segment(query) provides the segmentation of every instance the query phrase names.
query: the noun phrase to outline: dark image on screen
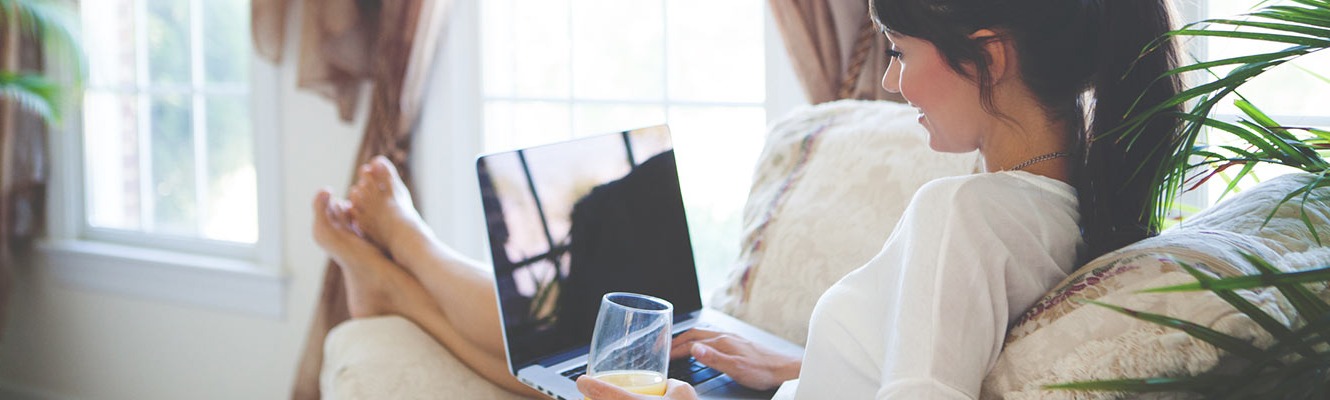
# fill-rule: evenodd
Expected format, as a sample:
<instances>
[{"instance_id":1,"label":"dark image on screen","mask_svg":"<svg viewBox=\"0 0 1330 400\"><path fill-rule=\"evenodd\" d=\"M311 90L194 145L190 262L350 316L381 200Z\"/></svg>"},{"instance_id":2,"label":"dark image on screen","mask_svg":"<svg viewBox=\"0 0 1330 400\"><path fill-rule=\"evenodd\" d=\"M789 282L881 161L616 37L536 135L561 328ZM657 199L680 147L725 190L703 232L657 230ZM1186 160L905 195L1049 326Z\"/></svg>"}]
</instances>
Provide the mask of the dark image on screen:
<instances>
[{"instance_id":1,"label":"dark image on screen","mask_svg":"<svg viewBox=\"0 0 1330 400\"><path fill-rule=\"evenodd\" d=\"M477 164L503 318L514 368L544 356L576 348L589 342L601 298L605 293L619 291L648 294L672 301L677 313L702 308L672 146L667 128L657 127L599 136L482 157Z\"/></svg>"}]
</instances>

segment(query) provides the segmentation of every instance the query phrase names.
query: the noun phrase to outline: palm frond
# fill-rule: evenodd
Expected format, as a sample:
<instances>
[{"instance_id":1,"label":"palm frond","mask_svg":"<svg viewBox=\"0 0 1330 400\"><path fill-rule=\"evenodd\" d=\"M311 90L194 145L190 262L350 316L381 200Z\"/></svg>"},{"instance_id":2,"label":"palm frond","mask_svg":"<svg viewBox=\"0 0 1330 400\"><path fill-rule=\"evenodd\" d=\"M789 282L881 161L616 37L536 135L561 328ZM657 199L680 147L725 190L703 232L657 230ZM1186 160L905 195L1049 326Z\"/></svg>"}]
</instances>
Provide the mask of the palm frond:
<instances>
[{"instance_id":1,"label":"palm frond","mask_svg":"<svg viewBox=\"0 0 1330 400\"><path fill-rule=\"evenodd\" d=\"M1083 302L1103 307L1140 320L1171 328L1181 330L1198 339L1206 342L1216 347L1249 360L1261 359L1261 350L1247 342L1243 340L1188 321L1156 314L1143 312L1105 303L1089 300L1080 300Z\"/></svg>"},{"instance_id":2,"label":"palm frond","mask_svg":"<svg viewBox=\"0 0 1330 400\"><path fill-rule=\"evenodd\" d=\"M58 121L59 87L55 84L42 76L33 74L22 74L0 71L0 97L13 101L21 108L30 112L47 121Z\"/></svg>"},{"instance_id":3,"label":"palm frond","mask_svg":"<svg viewBox=\"0 0 1330 400\"><path fill-rule=\"evenodd\" d=\"M1283 283L1271 285L1280 291L1300 315L1311 317L1330 314L1330 306L1301 284ZM1290 274L1279 270L1265 260L1250 253L1240 251L1241 255L1266 276L1273 276Z\"/></svg>"},{"instance_id":4,"label":"palm frond","mask_svg":"<svg viewBox=\"0 0 1330 400\"><path fill-rule=\"evenodd\" d=\"M1200 291L1212 291L1217 290L1226 291L1257 288L1288 284L1300 284L1330 281L1330 265L1323 268L1287 273L1240 276L1218 279L1212 278L1202 279L1195 283L1185 284L1142 290L1138 293L1154 293Z\"/></svg>"},{"instance_id":5,"label":"palm frond","mask_svg":"<svg viewBox=\"0 0 1330 400\"><path fill-rule=\"evenodd\" d=\"M1220 381L1219 377L1209 376L1199 376L1199 377L1127 379L1077 382L1042 386L1043 389L1060 390L1105 391L1146 393L1151 392L1197 391L1204 388L1212 386Z\"/></svg>"},{"instance_id":6,"label":"palm frond","mask_svg":"<svg viewBox=\"0 0 1330 400\"><path fill-rule=\"evenodd\" d=\"M1196 37L1229 38L1290 45L1278 50L1197 63L1176 68L1160 78L1220 67L1234 67L1229 72L1213 80L1185 90L1158 104L1134 104L1128 114L1136 115L1109 134L1133 147L1146 122L1157 115L1167 115L1175 106L1186 105L1185 117L1176 142L1164 144L1148 151L1166 153L1165 168L1154 172L1155 191L1151 197L1152 221L1159 226L1168 216L1168 206L1187 185L1193 167L1244 165L1236 180L1246 176L1257 163L1277 163L1315 173L1330 169L1330 164L1321 155L1330 144L1324 146L1296 136L1243 99L1236 102L1247 118L1235 124L1223 123L1210 119L1209 115L1218 102L1237 94L1238 88L1267 71L1298 58L1330 47L1330 3L1323 0L1293 0L1292 3L1271 5L1261 2L1262 7L1236 18L1216 18L1188 24L1167 34L1145 51L1152 51L1167 38ZM1254 146L1250 154L1236 153L1235 159L1196 163L1192 160L1206 147L1196 145L1204 127L1219 128ZM1145 174L1144 165L1132 173ZM1197 176L1207 179L1219 171ZM1236 186L1231 182L1226 194ZM1317 139L1330 142L1330 136ZM1319 234L1314 234L1319 244Z\"/></svg>"}]
</instances>

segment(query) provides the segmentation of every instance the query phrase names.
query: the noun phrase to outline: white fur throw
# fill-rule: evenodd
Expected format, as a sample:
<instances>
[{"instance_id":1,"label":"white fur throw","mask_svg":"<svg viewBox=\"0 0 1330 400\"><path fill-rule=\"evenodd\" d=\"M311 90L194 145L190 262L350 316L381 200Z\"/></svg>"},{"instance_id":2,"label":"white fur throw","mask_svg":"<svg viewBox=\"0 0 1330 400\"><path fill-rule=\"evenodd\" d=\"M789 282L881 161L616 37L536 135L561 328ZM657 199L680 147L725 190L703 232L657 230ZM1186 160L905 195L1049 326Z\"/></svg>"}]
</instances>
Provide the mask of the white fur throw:
<instances>
[{"instance_id":1,"label":"white fur throw","mask_svg":"<svg viewBox=\"0 0 1330 400\"><path fill-rule=\"evenodd\" d=\"M845 100L808 107L793 113L770 128L745 208L741 256L726 285L717 291L713 304L718 309L796 343L804 344L813 307L823 292L850 271L863 265L878 252L916 190L931 179L977 172L978 154L946 154L934 152L928 147L926 131L917 122L917 109L898 103Z\"/></svg>"}]
</instances>

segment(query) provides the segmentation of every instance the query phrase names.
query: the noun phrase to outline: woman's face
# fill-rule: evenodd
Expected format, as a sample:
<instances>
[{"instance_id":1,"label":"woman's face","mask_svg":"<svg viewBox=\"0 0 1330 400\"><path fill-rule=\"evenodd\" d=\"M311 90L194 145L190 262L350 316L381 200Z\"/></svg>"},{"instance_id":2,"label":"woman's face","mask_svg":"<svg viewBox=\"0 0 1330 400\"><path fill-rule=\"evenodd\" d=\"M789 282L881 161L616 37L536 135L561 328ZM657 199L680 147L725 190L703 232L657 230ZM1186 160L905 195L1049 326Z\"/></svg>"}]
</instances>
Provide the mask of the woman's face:
<instances>
[{"instance_id":1,"label":"woman's face","mask_svg":"<svg viewBox=\"0 0 1330 400\"><path fill-rule=\"evenodd\" d=\"M933 44L924 40L891 33L886 34L894 52L882 81L882 87L891 93L899 93L913 106L919 110L919 121L930 134L930 148L940 152L967 152L979 149L981 135L989 123L990 114L981 106L977 83L959 74L948 65L945 59Z\"/></svg>"}]
</instances>

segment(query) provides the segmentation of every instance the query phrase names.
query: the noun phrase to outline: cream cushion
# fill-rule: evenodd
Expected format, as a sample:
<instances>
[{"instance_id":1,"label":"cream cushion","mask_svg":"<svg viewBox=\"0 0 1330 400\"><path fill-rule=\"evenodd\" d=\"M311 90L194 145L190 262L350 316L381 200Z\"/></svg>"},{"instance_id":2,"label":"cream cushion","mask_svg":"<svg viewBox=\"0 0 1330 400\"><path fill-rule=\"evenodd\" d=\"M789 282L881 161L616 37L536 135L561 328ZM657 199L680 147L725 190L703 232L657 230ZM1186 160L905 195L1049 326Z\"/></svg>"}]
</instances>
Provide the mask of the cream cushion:
<instances>
[{"instance_id":1,"label":"cream cushion","mask_svg":"<svg viewBox=\"0 0 1330 400\"><path fill-rule=\"evenodd\" d=\"M320 378L320 389L324 399L473 399L478 400L519 398L484 379L471 370L415 324L398 315L350 320L336 326L328 335L324 345L325 359Z\"/></svg>"},{"instance_id":2,"label":"cream cushion","mask_svg":"<svg viewBox=\"0 0 1330 400\"><path fill-rule=\"evenodd\" d=\"M844 100L803 108L772 125L758 163L744 213L741 255L725 286L718 290L711 304L718 309L793 342L805 344L812 309L823 292L842 277L872 259L895 226L914 192L931 179L977 172L979 159L977 153L945 154L929 150L927 132L916 122L917 110L901 103Z\"/></svg>"},{"instance_id":3,"label":"cream cushion","mask_svg":"<svg viewBox=\"0 0 1330 400\"><path fill-rule=\"evenodd\" d=\"M1211 292L1144 294L1138 290L1195 282L1194 278L1179 265L1183 262L1217 277L1259 273L1237 253L1241 250L1258 256L1287 272L1330 265L1330 248L1319 246L1298 215L1300 204L1285 204L1263 228L1262 223L1282 197L1315 178L1307 174L1295 174L1275 178L1207 210L1175 228L1092 261L1057 286L1011 327L998 360L984 382L982 399L1111 399L1128 397L1123 393L1056 391L1042 390L1042 385L1074 381L1194 375L1219 367L1224 360L1221 350L1179 331L1134 319L1101 307L1079 303L1079 299L1094 300L1140 311L1180 318L1252 342L1259 347L1270 345L1272 338L1256 323ZM1274 288L1236 292L1287 326L1297 323L1297 314ZM1307 207L1308 216L1320 232L1330 232L1330 204L1325 201L1329 188L1319 190ZM1323 284L1312 287L1328 297Z\"/></svg>"}]
</instances>

